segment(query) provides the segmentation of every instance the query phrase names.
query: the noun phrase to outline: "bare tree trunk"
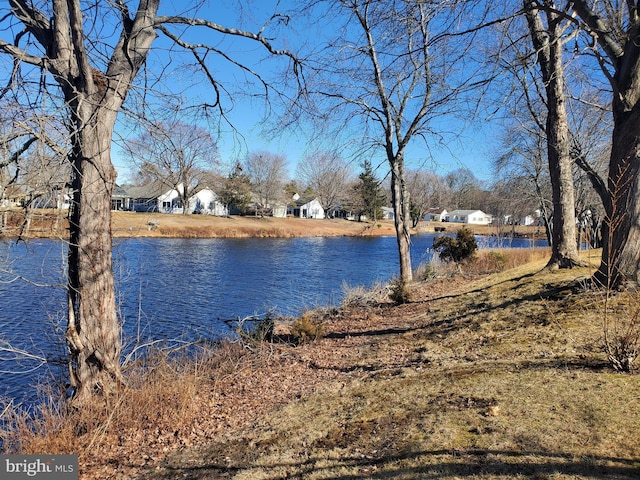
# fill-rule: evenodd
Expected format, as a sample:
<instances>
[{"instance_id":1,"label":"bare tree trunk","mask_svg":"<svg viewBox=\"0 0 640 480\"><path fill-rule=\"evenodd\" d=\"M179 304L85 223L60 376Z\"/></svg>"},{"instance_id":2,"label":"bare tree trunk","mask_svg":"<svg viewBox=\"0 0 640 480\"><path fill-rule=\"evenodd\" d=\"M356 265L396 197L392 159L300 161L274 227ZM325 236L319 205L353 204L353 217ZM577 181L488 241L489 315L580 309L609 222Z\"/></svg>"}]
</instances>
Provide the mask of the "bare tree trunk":
<instances>
[{"instance_id":1,"label":"bare tree trunk","mask_svg":"<svg viewBox=\"0 0 640 480\"><path fill-rule=\"evenodd\" d=\"M33 199L34 198L30 197L23 208L24 208L24 217L20 232L20 236L25 235L23 234L28 234L31 229L32 215L33 217L32 206Z\"/></svg>"},{"instance_id":2,"label":"bare tree trunk","mask_svg":"<svg viewBox=\"0 0 640 480\"><path fill-rule=\"evenodd\" d=\"M402 282L409 283L413 281L410 251L410 232L409 200L404 179L403 164L403 160L396 157L391 163L391 182L392 202L394 214L394 222L398 247L400 267L400 275Z\"/></svg>"},{"instance_id":3,"label":"bare tree trunk","mask_svg":"<svg viewBox=\"0 0 640 480\"><path fill-rule=\"evenodd\" d=\"M579 257L576 240L575 196L574 192L568 121L565 99L565 83L563 61L562 24L563 18L554 12L546 11L547 27L544 27L536 2L531 0L523 0L533 45L537 53L537 60L544 81L547 104L547 116L545 132L547 139L547 151L552 190L553 213L551 234L552 254L547 266L551 268L569 268L582 263Z\"/></svg>"},{"instance_id":4,"label":"bare tree trunk","mask_svg":"<svg viewBox=\"0 0 640 480\"><path fill-rule=\"evenodd\" d=\"M602 261L596 276L596 281L612 287L627 283L640 283L640 193L638 174L640 170L639 154L640 150L640 103L630 111L625 111L622 102L614 102L614 117L615 121L612 151L610 160L608 182L608 194L605 204L605 217L602 236L603 246Z\"/></svg>"},{"instance_id":5,"label":"bare tree trunk","mask_svg":"<svg viewBox=\"0 0 640 480\"><path fill-rule=\"evenodd\" d=\"M552 254L547 266L551 268L569 268L584 263L579 259L576 237L575 199L568 122L565 99L564 72L562 56L562 45L558 40L549 44L550 58L553 74L546 84L548 113L547 122L547 139L549 168L552 188L552 199L554 207L552 237ZM556 19L549 28L559 29Z\"/></svg>"},{"instance_id":6,"label":"bare tree trunk","mask_svg":"<svg viewBox=\"0 0 640 480\"><path fill-rule=\"evenodd\" d=\"M70 215L69 274L68 284L69 316L66 336L70 352L70 376L76 400L82 402L97 393L109 395L121 381L120 364L121 331L116 312L112 261L111 212L111 198L117 175L110 158L110 145L115 114L109 112L102 116L99 111L84 114L80 122L85 127L77 130L71 160L73 168L73 198Z\"/></svg>"}]
</instances>

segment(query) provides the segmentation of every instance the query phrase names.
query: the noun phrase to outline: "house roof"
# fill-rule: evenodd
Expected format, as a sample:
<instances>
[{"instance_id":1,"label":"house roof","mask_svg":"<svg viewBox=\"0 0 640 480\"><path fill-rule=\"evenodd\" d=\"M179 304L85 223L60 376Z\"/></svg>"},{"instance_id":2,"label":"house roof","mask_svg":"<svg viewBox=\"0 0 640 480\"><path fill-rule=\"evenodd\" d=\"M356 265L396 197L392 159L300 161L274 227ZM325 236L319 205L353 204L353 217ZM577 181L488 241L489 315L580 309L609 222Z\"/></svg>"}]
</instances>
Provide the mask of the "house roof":
<instances>
[{"instance_id":1,"label":"house roof","mask_svg":"<svg viewBox=\"0 0 640 480\"><path fill-rule=\"evenodd\" d=\"M146 185L136 186L132 186L127 188L128 196L132 198L145 198L147 199L152 198L156 198L160 196L168 190L166 186L159 182L153 182Z\"/></svg>"},{"instance_id":2,"label":"house roof","mask_svg":"<svg viewBox=\"0 0 640 480\"><path fill-rule=\"evenodd\" d=\"M316 197L302 197L297 200L296 201L296 206L300 207L308 204L314 201L315 200L317 200Z\"/></svg>"},{"instance_id":3,"label":"house roof","mask_svg":"<svg viewBox=\"0 0 640 480\"><path fill-rule=\"evenodd\" d=\"M478 210L455 210L447 213L451 216L459 215L457 216L466 216L471 215L475 213L479 213L483 215L488 215L483 212L484 211Z\"/></svg>"},{"instance_id":4,"label":"house roof","mask_svg":"<svg viewBox=\"0 0 640 480\"><path fill-rule=\"evenodd\" d=\"M428 210L427 208L426 214L435 214L439 215L445 212L447 212L447 210L443 208L429 208Z\"/></svg>"},{"instance_id":5,"label":"house roof","mask_svg":"<svg viewBox=\"0 0 640 480\"><path fill-rule=\"evenodd\" d=\"M117 184L115 184L112 194L112 197L126 198L130 196L130 195L126 189Z\"/></svg>"}]
</instances>

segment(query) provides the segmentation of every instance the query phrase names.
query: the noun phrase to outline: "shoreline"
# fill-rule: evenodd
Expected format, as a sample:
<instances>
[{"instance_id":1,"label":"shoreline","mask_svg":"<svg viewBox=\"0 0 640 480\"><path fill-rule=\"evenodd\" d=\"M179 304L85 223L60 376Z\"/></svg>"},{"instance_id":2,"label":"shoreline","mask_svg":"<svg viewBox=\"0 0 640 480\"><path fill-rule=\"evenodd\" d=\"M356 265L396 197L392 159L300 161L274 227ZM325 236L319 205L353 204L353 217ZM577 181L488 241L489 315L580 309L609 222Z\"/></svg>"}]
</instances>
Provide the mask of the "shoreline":
<instances>
[{"instance_id":1,"label":"shoreline","mask_svg":"<svg viewBox=\"0 0 640 480\"><path fill-rule=\"evenodd\" d=\"M79 479L124 478L154 480L178 478L359 478L450 476L479 472L482 479L511 478L527 472L544 476L553 470L559 478L592 479L594 468L616 478L638 478L638 412L632 407L640 392L639 375L624 375L613 370L598 343L602 330L602 302L593 309L595 292L571 287L598 263L598 254L583 257L592 266L553 271L544 268L549 257L536 251L532 256L512 256L509 263L489 273L484 262L439 275L412 287L410 301L396 306L384 297L362 297L360 303L308 314L296 332L312 334L314 324L323 328L315 336L291 337L292 328L278 332L271 341L247 339L203 349L196 362L156 352L126 371L127 385L115 403L90 409L42 409L43 417L26 428L3 431L7 454L79 454ZM627 309L637 300L620 292L611 308ZM16 426L28 424L18 410Z\"/></svg>"},{"instance_id":2,"label":"shoreline","mask_svg":"<svg viewBox=\"0 0 640 480\"><path fill-rule=\"evenodd\" d=\"M220 217L205 215L189 215L112 211L111 230L113 238L281 238L358 236L396 236L395 228L393 220L366 221L362 222L339 219L305 219L290 217L284 218L240 216ZM33 211L29 229L23 238L52 238L63 239L68 238L68 225L66 213L53 210ZM411 229L411 235L426 233L454 233L464 226L469 227L476 235L498 235L497 226L473 225L422 221L415 229ZM23 210L13 210L8 212L8 220L0 238L17 238L25 221ZM535 226L516 226L515 236L525 238L544 238L544 228Z\"/></svg>"}]
</instances>

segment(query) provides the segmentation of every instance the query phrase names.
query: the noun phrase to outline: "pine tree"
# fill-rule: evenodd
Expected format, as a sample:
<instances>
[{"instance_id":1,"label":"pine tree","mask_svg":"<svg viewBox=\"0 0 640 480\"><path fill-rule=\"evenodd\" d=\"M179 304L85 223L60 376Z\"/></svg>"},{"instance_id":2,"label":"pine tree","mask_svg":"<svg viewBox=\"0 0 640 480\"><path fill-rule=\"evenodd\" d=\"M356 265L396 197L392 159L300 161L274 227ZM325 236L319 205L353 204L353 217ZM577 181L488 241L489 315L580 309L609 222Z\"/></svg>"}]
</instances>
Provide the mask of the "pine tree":
<instances>
[{"instance_id":1,"label":"pine tree","mask_svg":"<svg viewBox=\"0 0 640 480\"><path fill-rule=\"evenodd\" d=\"M363 207L360 213L375 221L383 216L382 207L386 200L386 196L380 186L380 184L374 173L370 159L363 162L363 171L359 176L360 181L357 189L361 197Z\"/></svg>"},{"instance_id":2,"label":"pine tree","mask_svg":"<svg viewBox=\"0 0 640 480\"><path fill-rule=\"evenodd\" d=\"M238 161L233 171L223 182L222 187L218 194L222 203L226 205L229 213L238 212L242 215L246 214L249 205L251 201L251 185L248 176L243 172L243 168Z\"/></svg>"}]
</instances>

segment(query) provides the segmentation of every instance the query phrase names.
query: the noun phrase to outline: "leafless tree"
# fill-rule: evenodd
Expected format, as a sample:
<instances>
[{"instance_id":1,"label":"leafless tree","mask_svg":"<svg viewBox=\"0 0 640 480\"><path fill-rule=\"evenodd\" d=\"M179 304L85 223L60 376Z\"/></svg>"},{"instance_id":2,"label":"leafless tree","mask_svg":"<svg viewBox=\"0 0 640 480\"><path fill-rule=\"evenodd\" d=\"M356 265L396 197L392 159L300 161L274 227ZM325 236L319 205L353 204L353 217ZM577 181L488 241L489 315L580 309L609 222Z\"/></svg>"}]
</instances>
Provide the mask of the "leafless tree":
<instances>
[{"instance_id":1,"label":"leafless tree","mask_svg":"<svg viewBox=\"0 0 640 480\"><path fill-rule=\"evenodd\" d=\"M466 37L457 34L467 25L477 25L482 9L472 2L408 2L400 0L345 0L337 2L312 2L316 7L327 21L325 33L331 32L330 38L326 38L309 79L313 81L309 91L320 104L323 117L335 127L331 131L337 137L343 132L356 132L366 146L362 151L370 152L372 146L388 163L391 181L391 201L394 211L401 280L406 283L413 279L410 252L410 203L406 185L405 162L408 146L414 141L439 142L441 132L433 131L431 121L438 116L455 114L461 104L455 102L477 84L477 64L473 62L471 52L478 30Z\"/></svg>"},{"instance_id":2,"label":"leafless tree","mask_svg":"<svg viewBox=\"0 0 640 480\"><path fill-rule=\"evenodd\" d=\"M517 193L530 199L539 211L545 227L546 236L550 246L552 242L551 224L552 214L551 186L548 171L548 163L546 159L546 138L541 130L529 113L521 115L526 109L516 109L518 113L514 112L513 123L506 127L503 135L505 148L494 160L495 172L499 179L507 180L513 178L519 178L531 187ZM506 212L505 208L505 213L512 216L513 212Z\"/></svg>"},{"instance_id":3,"label":"leafless tree","mask_svg":"<svg viewBox=\"0 0 640 480\"><path fill-rule=\"evenodd\" d=\"M605 206L604 240L601 265L595 277L597 281L611 287L629 282L637 284L640 280L640 57L636 33L640 28L640 19L637 2L574 0L571 5L576 15L576 21L587 33L581 46L583 51L594 57L611 89L611 105L613 116L613 133L606 185Z\"/></svg>"},{"instance_id":4,"label":"leafless tree","mask_svg":"<svg viewBox=\"0 0 640 480\"><path fill-rule=\"evenodd\" d=\"M469 209L482 208L482 185L473 172L468 167L461 167L450 172L444 177L444 181L447 187L449 193L450 209Z\"/></svg>"},{"instance_id":5,"label":"leafless tree","mask_svg":"<svg viewBox=\"0 0 640 480\"><path fill-rule=\"evenodd\" d=\"M190 198L204 187L209 186L210 181L217 163L218 154L215 140L208 130L197 125L189 124L179 120L168 121L149 126L141 135L125 143L125 150L140 171L144 172L149 178L176 191L183 206L183 214L190 213L188 209Z\"/></svg>"},{"instance_id":6,"label":"leafless tree","mask_svg":"<svg viewBox=\"0 0 640 480\"><path fill-rule=\"evenodd\" d=\"M535 194L535 189L531 177L522 175L520 176L510 175L499 179L494 182L491 188L490 211L494 215L493 224L498 235L511 237L515 236L515 226L521 224L522 221L528 217L534 220L540 220L534 218L536 208L539 208L539 204Z\"/></svg>"},{"instance_id":7,"label":"leafless tree","mask_svg":"<svg viewBox=\"0 0 640 480\"><path fill-rule=\"evenodd\" d=\"M59 207L53 231L57 233L62 217L63 199L66 193L70 167L66 161L67 148L64 135L60 134L62 127L58 118L47 114L38 108L24 109L12 101L3 102L2 114L4 118L0 135L0 148L2 152L0 163L0 208L3 208L2 217L2 228L6 225L6 208L5 195L8 190L12 192L12 198L19 198L24 220L19 235L29 232L33 206Z\"/></svg>"},{"instance_id":8,"label":"leafless tree","mask_svg":"<svg viewBox=\"0 0 640 480\"><path fill-rule=\"evenodd\" d=\"M568 104L571 122L573 126L571 133L571 154L574 161L574 179L576 206L576 216L579 230L580 244L587 242L594 248L602 248L602 234L601 227L605 216L604 207L607 196L606 180L608 160L610 156L612 123L610 107L595 86L589 86L578 101L573 101Z\"/></svg>"},{"instance_id":9,"label":"leafless tree","mask_svg":"<svg viewBox=\"0 0 640 480\"><path fill-rule=\"evenodd\" d=\"M523 6L534 50L534 57L540 69L545 94L546 120L543 128L547 142L547 154L552 190L553 209L552 252L548 265L551 268L569 268L583 263L578 254L576 236L575 200L571 151L571 139L567 109L564 50L566 42L573 37L571 23L566 20L566 12L559 11L554 1L545 1L543 6L536 0L523 0Z\"/></svg>"},{"instance_id":10,"label":"leafless tree","mask_svg":"<svg viewBox=\"0 0 640 480\"><path fill-rule=\"evenodd\" d=\"M407 176L407 187L411 204L410 212L412 220L412 226L415 228L424 217L430 208L445 208L444 201L445 184L444 180L433 172L424 170L412 170L408 169L406 172Z\"/></svg>"},{"instance_id":11,"label":"leafless tree","mask_svg":"<svg viewBox=\"0 0 640 480\"><path fill-rule=\"evenodd\" d=\"M297 175L304 185L313 191L328 217L329 211L340 206L343 199L347 196L348 186L353 176L350 167L343 158L334 152L319 151L307 155L297 166Z\"/></svg>"},{"instance_id":12,"label":"leafless tree","mask_svg":"<svg viewBox=\"0 0 640 480\"><path fill-rule=\"evenodd\" d=\"M258 208L263 216L267 209L272 209L275 203L286 203L284 187L288 180L287 170L287 160L284 155L263 151L248 154L244 162L245 167L244 170L249 179L257 206L256 212Z\"/></svg>"},{"instance_id":13,"label":"leafless tree","mask_svg":"<svg viewBox=\"0 0 640 480\"><path fill-rule=\"evenodd\" d=\"M12 78L7 81L8 88L18 88L30 74L36 74L34 84L48 88L39 99L62 98L71 149L68 158L72 168L73 201L70 216L70 237L68 263L68 326L66 335L70 354L70 376L76 402L90 401L98 394L110 394L122 381L120 366L120 328L116 311L112 266L111 197L116 178L116 171L111 160L111 145L117 117L134 85L140 71L147 66L145 73L151 73L149 54L157 37L161 34L189 53L210 82L213 101L209 104L220 109L222 88L210 63L213 58L227 60L268 90L268 83L254 71L221 50L220 38L236 37L253 41L262 46L268 54L288 54L276 49L265 34L271 21L256 33L225 27L210 20L175 14L164 15L159 12L160 0L142 0L133 4L119 0L112 2L83 2L79 0L10 0L3 14L0 52L15 63ZM145 95L160 87L160 82L145 82ZM189 40L194 29L204 32L193 43ZM166 72L166 63L157 67L161 75ZM208 34L220 35L213 40Z\"/></svg>"}]
</instances>

